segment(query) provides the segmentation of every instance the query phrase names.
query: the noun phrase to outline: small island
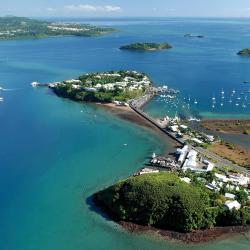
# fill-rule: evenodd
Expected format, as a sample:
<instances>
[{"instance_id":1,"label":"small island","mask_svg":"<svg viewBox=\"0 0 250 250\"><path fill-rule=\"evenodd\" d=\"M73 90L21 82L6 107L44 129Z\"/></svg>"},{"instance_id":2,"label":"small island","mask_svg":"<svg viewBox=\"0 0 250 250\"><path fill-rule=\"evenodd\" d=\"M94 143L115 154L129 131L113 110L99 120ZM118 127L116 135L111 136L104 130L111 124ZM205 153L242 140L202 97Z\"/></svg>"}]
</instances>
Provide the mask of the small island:
<instances>
[{"instance_id":1,"label":"small island","mask_svg":"<svg viewBox=\"0 0 250 250\"><path fill-rule=\"evenodd\" d=\"M126 104L127 101L141 96L149 89L152 83L148 76L142 73L135 71L108 71L110 72L95 73L85 74L80 76L79 78L51 84L48 85L57 95L63 97L68 98L75 101L94 102L99 103L107 103Z\"/></svg>"},{"instance_id":2,"label":"small island","mask_svg":"<svg viewBox=\"0 0 250 250\"><path fill-rule=\"evenodd\" d=\"M248 196L243 187L236 191L228 191L228 187L225 183L219 191L214 191L207 183L213 181L219 183L222 175L209 172L196 175L189 172L163 172L151 171L151 173L142 172L125 180L120 181L114 185L96 193L93 197L94 203L109 215L112 219L125 227L134 231L154 231L164 237L189 242L202 242L213 239L228 233L243 232L250 229L250 203Z\"/></svg>"},{"instance_id":3,"label":"small island","mask_svg":"<svg viewBox=\"0 0 250 250\"><path fill-rule=\"evenodd\" d=\"M238 52L237 54L241 56L250 56L250 48L245 48L247 49L244 49Z\"/></svg>"},{"instance_id":4,"label":"small island","mask_svg":"<svg viewBox=\"0 0 250 250\"><path fill-rule=\"evenodd\" d=\"M6 40L29 39L34 39L50 37L57 36L85 36L87 37L104 35L105 34L116 31L115 29L107 27L99 27L86 24L62 23L58 23L38 20L21 17L0 17L0 40Z\"/></svg>"},{"instance_id":5,"label":"small island","mask_svg":"<svg viewBox=\"0 0 250 250\"><path fill-rule=\"evenodd\" d=\"M150 51L163 50L172 48L172 46L167 43L160 43L162 44L156 43L133 43L133 44L121 46L120 49L123 50L127 50L144 51Z\"/></svg>"}]
</instances>

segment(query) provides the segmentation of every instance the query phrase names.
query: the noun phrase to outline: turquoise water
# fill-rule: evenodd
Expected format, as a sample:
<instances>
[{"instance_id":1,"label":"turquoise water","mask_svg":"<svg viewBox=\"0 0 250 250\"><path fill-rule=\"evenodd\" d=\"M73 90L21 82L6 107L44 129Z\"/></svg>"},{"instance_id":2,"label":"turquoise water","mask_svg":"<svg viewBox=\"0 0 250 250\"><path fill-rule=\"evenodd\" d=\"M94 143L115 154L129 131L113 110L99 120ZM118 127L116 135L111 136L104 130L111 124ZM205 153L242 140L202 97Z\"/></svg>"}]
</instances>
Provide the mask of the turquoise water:
<instances>
[{"instance_id":1,"label":"turquoise water","mask_svg":"<svg viewBox=\"0 0 250 250\"><path fill-rule=\"evenodd\" d=\"M184 89L179 80L180 75L176 74L174 58L181 62L182 49L170 52L143 54L123 53L116 48L121 44L136 40L152 39L158 41L165 39L177 46L184 39L178 36L188 30L194 31L204 25L210 29L206 21L172 22L148 20L121 21L117 22L106 20L107 24L118 25L124 32L96 38L55 38L40 40L0 42L0 85L9 91L1 91L0 96L4 98L4 102L0 104L0 197L1 201L0 214L0 250L59 249L177 249L248 249L249 241L245 236L194 247L189 247L173 244L148 235L134 235L126 232L118 226L90 209L87 199L92 193L116 181L129 175L143 165L146 157L154 151L160 153L171 146L160 141L158 136L132 124L122 121L96 106L76 103L58 98L45 88L33 89L28 84L34 80L44 82L71 78L83 72L128 68L146 72L158 83L165 81L172 82L174 86ZM245 22L213 23L213 27L224 25L234 26L237 32L238 25L248 28ZM245 59L242 64L244 71L249 64ZM176 31L176 25L183 28ZM93 23L100 22L92 19ZM149 33L148 27L152 27Z\"/></svg>"}]
</instances>

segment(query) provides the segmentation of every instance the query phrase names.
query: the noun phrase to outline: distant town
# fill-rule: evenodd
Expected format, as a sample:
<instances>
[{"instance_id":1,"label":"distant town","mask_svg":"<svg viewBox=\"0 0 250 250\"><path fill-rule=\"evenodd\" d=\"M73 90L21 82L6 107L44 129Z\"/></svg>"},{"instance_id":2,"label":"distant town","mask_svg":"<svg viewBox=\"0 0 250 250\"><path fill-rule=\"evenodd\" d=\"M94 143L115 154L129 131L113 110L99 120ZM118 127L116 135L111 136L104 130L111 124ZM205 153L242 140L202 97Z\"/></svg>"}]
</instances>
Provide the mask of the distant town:
<instances>
[{"instance_id":1,"label":"distant town","mask_svg":"<svg viewBox=\"0 0 250 250\"><path fill-rule=\"evenodd\" d=\"M27 39L33 39L50 37L55 36L97 36L117 31L113 28L101 27L94 26L86 24L77 24L57 23L26 18L22 17L0 17L0 40L4 40Z\"/></svg>"}]
</instances>

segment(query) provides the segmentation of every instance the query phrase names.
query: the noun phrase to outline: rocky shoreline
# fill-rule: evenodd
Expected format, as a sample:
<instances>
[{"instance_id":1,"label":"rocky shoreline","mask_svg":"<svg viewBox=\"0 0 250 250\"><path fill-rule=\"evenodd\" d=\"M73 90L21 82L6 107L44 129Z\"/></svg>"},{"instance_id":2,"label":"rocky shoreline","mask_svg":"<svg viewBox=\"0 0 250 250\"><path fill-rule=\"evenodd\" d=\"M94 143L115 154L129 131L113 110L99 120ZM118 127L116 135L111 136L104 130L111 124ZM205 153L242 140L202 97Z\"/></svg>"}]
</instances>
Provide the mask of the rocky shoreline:
<instances>
[{"instance_id":1,"label":"rocky shoreline","mask_svg":"<svg viewBox=\"0 0 250 250\"><path fill-rule=\"evenodd\" d=\"M99 211L99 213L106 218L112 220L121 226L126 230L131 233L140 234L148 234L157 236L165 240L170 241L178 242L186 244L199 244L213 241L217 240L226 239L243 234L243 235L250 232L250 225L244 226L217 227L209 229L199 230L193 232L187 233L177 232L170 229L164 229L156 228L151 226L147 226L139 225L135 223L126 221L122 221L117 219L114 214L110 213L110 211L99 202L96 197L97 193L91 197L92 202L92 206L95 206L95 211Z\"/></svg>"},{"instance_id":2,"label":"rocky shoreline","mask_svg":"<svg viewBox=\"0 0 250 250\"><path fill-rule=\"evenodd\" d=\"M166 240L171 241L176 241L188 244L196 244L208 242L217 240L221 239L225 239L242 234L250 232L250 226L241 226L221 227L217 227L209 229L201 230L189 233L182 233L169 230L161 229L154 228L149 226L143 226L135 224L130 222L121 221L117 223L119 224L127 230L133 233L138 233L136 234L144 233L155 234Z\"/></svg>"}]
</instances>

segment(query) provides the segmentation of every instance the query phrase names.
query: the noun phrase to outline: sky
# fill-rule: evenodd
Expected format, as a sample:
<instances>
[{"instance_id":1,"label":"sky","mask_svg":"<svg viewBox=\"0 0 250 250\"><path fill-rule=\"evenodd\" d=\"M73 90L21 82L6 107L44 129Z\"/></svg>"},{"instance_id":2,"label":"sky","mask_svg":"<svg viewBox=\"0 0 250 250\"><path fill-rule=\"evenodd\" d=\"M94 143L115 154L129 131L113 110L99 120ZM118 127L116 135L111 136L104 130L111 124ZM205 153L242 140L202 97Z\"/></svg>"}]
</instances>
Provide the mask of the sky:
<instances>
[{"instance_id":1,"label":"sky","mask_svg":"<svg viewBox=\"0 0 250 250\"><path fill-rule=\"evenodd\" d=\"M0 0L0 16L10 15L32 17L250 17L250 0L7 0L9 1Z\"/></svg>"}]
</instances>

